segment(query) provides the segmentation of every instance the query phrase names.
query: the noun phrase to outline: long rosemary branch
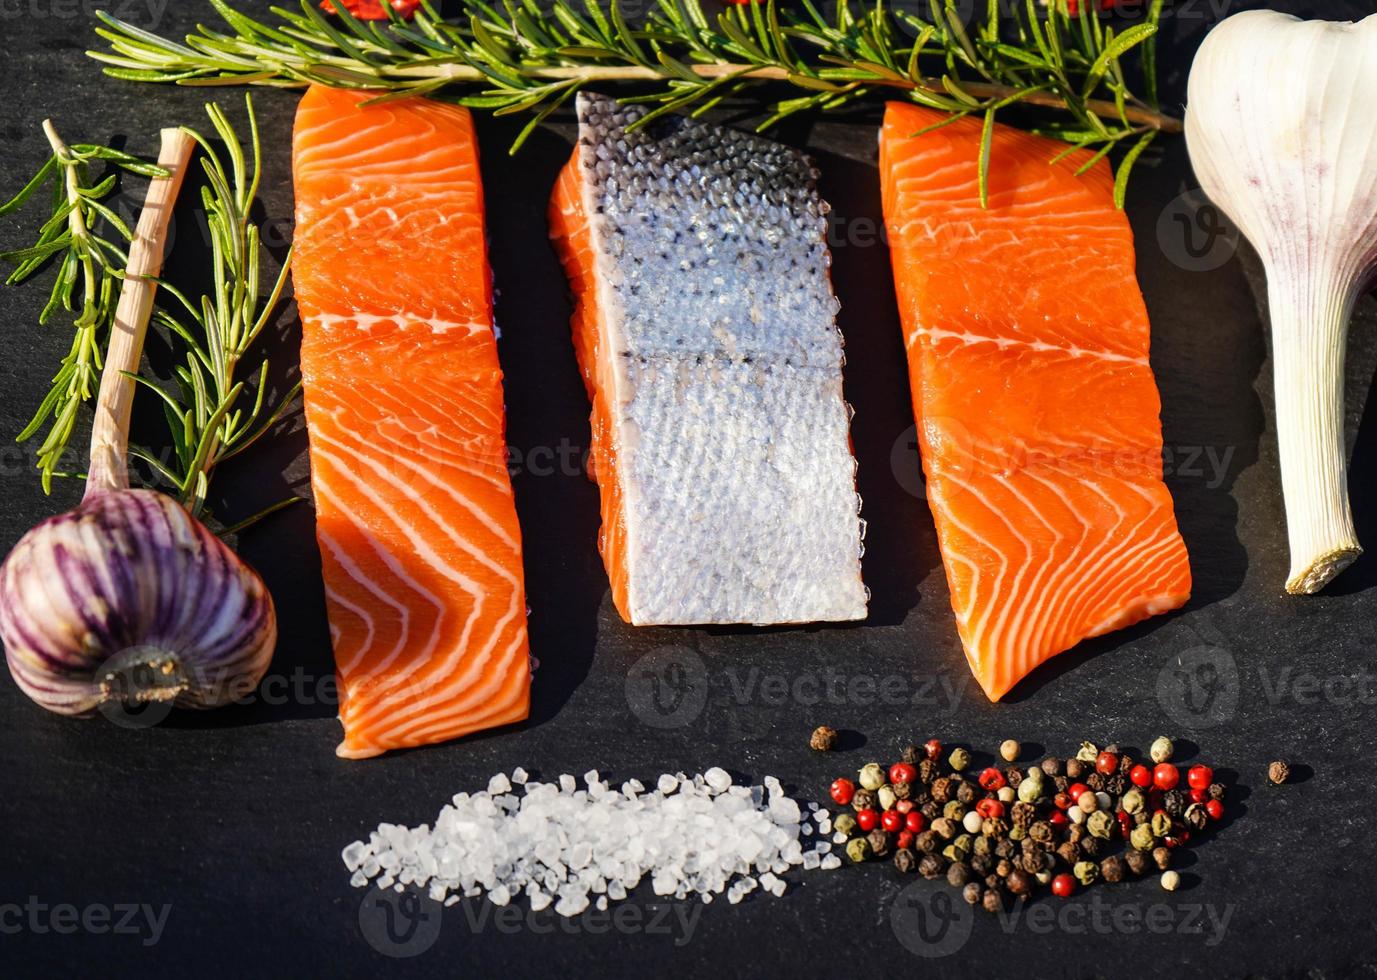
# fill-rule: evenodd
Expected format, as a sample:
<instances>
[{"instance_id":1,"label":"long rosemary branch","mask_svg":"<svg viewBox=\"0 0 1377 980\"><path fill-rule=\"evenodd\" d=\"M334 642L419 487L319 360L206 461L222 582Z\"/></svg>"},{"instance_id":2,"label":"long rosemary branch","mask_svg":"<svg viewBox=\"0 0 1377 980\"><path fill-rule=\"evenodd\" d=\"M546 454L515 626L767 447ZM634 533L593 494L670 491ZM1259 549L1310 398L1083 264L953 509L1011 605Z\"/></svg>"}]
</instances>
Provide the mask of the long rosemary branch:
<instances>
[{"instance_id":1,"label":"long rosemary branch","mask_svg":"<svg viewBox=\"0 0 1377 980\"><path fill-rule=\"evenodd\" d=\"M926 17L893 7L887 0L837 0L825 15L811 0L785 6L776 0L733 6L710 17L699 0L657 0L642 24L630 26L617 0L464 0L460 17L445 21L429 0L408 21L389 8L387 21L361 21L345 12L333 17L302 0L299 12L275 7L272 23L251 18L223 0L210 0L225 29L202 26L180 44L99 13L108 50L88 52L119 79L199 85L239 84L293 86L309 83L374 90L384 99L415 94L451 94L463 104L504 114L530 111L531 120L512 146L518 148L532 128L584 86L637 81L650 90L630 99L657 105L641 124L666 111L703 112L761 82L786 82L800 93L773 104L760 129L800 111L835 109L861 97L888 93L946 112L952 119L979 113L991 125L998 112L1017 104L1058 111L1039 130L1089 150L1092 163L1123 144L1133 146L1120 165L1119 183L1157 132L1178 132L1181 123L1159 111L1151 48L1164 0L1152 0L1142 20L1119 30L1083 2L1072 15L1065 0L1025 0L1006 12L1007 2L988 0L982 21L967 26L954 0L927 0ZM1146 96L1130 88L1127 57L1136 53Z\"/></svg>"}]
</instances>

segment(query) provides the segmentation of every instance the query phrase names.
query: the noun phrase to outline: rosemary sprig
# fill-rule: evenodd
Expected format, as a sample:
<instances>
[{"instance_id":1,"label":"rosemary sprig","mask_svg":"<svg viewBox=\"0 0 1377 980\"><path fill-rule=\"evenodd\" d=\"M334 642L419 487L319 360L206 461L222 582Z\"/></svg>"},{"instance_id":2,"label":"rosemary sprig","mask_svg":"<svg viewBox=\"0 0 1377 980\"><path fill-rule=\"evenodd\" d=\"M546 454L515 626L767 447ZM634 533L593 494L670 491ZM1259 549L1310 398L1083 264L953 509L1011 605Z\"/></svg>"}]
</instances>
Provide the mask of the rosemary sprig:
<instances>
[{"instance_id":1,"label":"rosemary sprig","mask_svg":"<svg viewBox=\"0 0 1377 980\"><path fill-rule=\"evenodd\" d=\"M40 229L34 246L0 253L0 259L15 265L5 284L14 286L33 277L53 259L61 256L51 294L38 320L45 326L60 309L74 315L72 345L51 382L50 390L16 441L25 442L52 420L36 455L43 487L48 492L75 429L82 405L93 397L98 383L105 344L118 300L118 284L128 259L124 247L132 238L131 228L104 202L115 189L119 174L110 172L96 182L90 172L95 161L144 177L166 176L161 167L108 147L85 144L66 145L49 119L42 126L54 153L18 194L0 207L0 218L14 213L51 182L51 214Z\"/></svg>"},{"instance_id":2,"label":"rosemary sprig","mask_svg":"<svg viewBox=\"0 0 1377 980\"><path fill-rule=\"evenodd\" d=\"M533 113L511 149L517 149L537 124L587 84L645 82L651 90L633 99L657 105L639 124L670 111L702 112L762 81L787 82L801 93L773 104L760 129L801 111L835 109L865 95L902 97L949 114L950 119L979 114L990 128L998 112L1018 104L1056 110L1064 117L1039 129L1089 152L1087 167L1130 141L1136 150L1120 162L1117 184L1122 189L1133 164L1156 133L1180 131L1180 122L1159 112L1150 45L1163 4L1154 0L1143 21L1116 33L1086 2L1070 14L1066 0L1026 0L1007 14L1000 0L989 0L983 23L967 28L954 0L929 0L925 17L886 3L838 0L826 15L810 0L785 8L777 0L734 6L710 18L698 0L657 0L643 24L630 26L615 0L502 0L462 0L463 14L455 21L443 20L428 0L409 22L388 7L388 20L364 22L344 12L333 18L303 0L299 12L275 7L273 24L251 18L221 0L210 0L227 29L200 28L179 44L97 12L109 50L87 52L120 79L199 85L241 84L295 86L311 82L379 91L381 99L458 89L457 102L499 113ZM1125 58L1136 50L1147 95L1139 96L1130 87ZM987 185L988 161L982 154L982 194Z\"/></svg>"},{"instance_id":3,"label":"rosemary sprig","mask_svg":"<svg viewBox=\"0 0 1377 980\"><path fill-rule=\"evenodd\" d=\"M300 389L299 381L272 406L267 398L269 362L265 356L249 375L257 381L251 388L241 376L241 362L277 311L290 269L291 251L266 295L261 295L261 240L249 214L257 195L261 171L261 145L251 98L246 95L248 151L221 108L212 102L205 108L228 162L198 131L183 127L199 143L206 181L201 198L212 250L213 293L193 302L171 282L159 281L191 323L160 309L154 317L185 350L185 361L174 369L178 389L174 394L143 376L130 376L162 399L176 459L167 463L146 450L130 450L169 483L194 516L204 511L212 471L262 438L278 423ZM289 498L233 526L234 532L291 502Z\"/></svg>"}]
</instances>

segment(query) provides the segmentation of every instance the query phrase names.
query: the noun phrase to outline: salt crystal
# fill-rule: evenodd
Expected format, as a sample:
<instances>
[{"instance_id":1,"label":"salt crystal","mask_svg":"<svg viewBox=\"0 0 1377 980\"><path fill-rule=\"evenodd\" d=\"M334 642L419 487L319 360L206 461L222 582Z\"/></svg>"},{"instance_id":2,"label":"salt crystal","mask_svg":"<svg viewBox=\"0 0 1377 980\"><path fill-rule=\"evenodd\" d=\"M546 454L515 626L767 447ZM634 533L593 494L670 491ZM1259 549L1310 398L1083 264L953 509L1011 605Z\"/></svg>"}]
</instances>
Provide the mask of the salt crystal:
<instances>
[{"instance_id":1,"label":"salt crystal","mask_svg":"<svg viewBox=\"0 0 1377 980\"><path fill-rule=\"evenodd\" d=\"M505 774L500 773L490 778L487 788L489 794L494 796L506 793L511 790L512 785L508 778Z\"/></svg>"},{"instance_id":2,"label":"salt crystal","mask_svg":"<svg viewBox=\"0 0 1377 980\"><path fill-rule=\"evenodd\" d=\"M591 788L600 783L600 774L596 768L585 773L583 777L587 786Z\"/></svg>"},{"instance_id":3,"label":"salt crystal","mask_svg":"<svg viewBox=\"0 0 1377 980\"><path fill-rule=\"evenodd\" d=\"M673 792L678 786L678 779L669 774L662 774L657 781L657 788L660 793L667 795Z\"/></svg>"},{"instance_id":4,"label":"salt crystal","mask_svg":"<svg viewBox=\"0 0 1377 980\"><path fill-rule=\"evenodd\" d=\"M606 896L601 896L596 903L596 907L598 911L605 911L608 907L608 900Z\"/></svg>"},{"instance_id":5,"label":"salt crystal","mask_svg":"<svg viewBox=\"0 0 1377 980\"><path fill-rule=\"evenodd\" d=\"M566 793L573 793L577 787L577 783L574 777L569 774L562 774L559 778L561 790Z\"/></svg>"},{"instance_id":6,"label":"salt crystal","mask_svg":"<svg viewBox=\"0 0 1377 980\"><path fill-rule=\"evenodd\" d=\"M523 767L518 767L513 770L510 778L512 783L518 785L523 785L527 783L529 778L528 772Z\"/></svg>"},{"instance_id":7,"label":"salt crystal","mask_svg":"<svg viewBox=\"0 0 1377 980\"><path fill-rule=\"evenodd\" d=\"M821 859L820 866L820 870L833 870L841 866L841 860L836 854L828 854Z\"/></svg>"},{"instance_id":8,"label":"salt crystal","mask_svg":"<svg viewBox=\"0 0 1377 980\"><path fill-rule=\"evenodd\" d=\"M703 774L703 778L707 785L716 793L725 792L732 784L731 776L723 769L719 767L712 767Z\"/></svg>"}]
</instances>

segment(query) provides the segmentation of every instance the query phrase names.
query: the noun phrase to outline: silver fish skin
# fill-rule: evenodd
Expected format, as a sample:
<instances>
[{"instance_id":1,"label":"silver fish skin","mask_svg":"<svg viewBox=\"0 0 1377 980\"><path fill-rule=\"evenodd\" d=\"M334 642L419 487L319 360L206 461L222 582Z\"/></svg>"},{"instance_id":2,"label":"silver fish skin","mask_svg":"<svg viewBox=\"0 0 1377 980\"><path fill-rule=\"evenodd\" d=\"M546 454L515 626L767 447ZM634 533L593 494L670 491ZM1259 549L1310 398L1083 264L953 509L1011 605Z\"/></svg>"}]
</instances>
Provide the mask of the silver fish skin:
<instances>
[{"instance_id":1,"label":"silver fish skin","mask_svg":"<svg viewBox=\"0 0 1377 980\"><path fill-rule=\"evenodd\" d=\"M869 595L860 575L864 530L849 438L850 410L842 395L843 341L835 321L840 305L831 287L825 204L818 195L816 169L803 153L750 134L673 116L628 133L626 128L647 110L584 92L577 99L579 134L574 160L592 252L592 285L598 313L594 363L583 365L588 386L612 407L600 438L610 441L616 470L598 478L619 481L627 588L622 613L633 625L782 624L864 619Z\"/></svg>"}]
</instances>

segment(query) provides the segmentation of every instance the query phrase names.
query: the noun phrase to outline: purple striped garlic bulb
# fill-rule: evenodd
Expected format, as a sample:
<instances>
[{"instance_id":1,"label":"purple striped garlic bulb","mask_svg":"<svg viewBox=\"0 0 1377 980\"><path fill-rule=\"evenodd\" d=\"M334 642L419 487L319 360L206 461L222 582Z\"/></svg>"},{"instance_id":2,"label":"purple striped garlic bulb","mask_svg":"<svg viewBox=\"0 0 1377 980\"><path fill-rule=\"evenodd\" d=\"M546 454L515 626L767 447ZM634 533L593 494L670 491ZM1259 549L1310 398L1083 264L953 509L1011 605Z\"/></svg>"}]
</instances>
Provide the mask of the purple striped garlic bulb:
<instances>
[{"instance_id":1,"label":"purple striped garlic bulb","mask_svg":"<svg viewBox=\"0 0 1377 980\"><path fill-rule=\"evenodd\" d=\"M27 532L0 568L0 631L11 673L22 690L41 706L62 714L88 715L106 701L134 705L171 701L181 707L211 708L253 692L267 667L277 639L273 602L261 578L176 500L156 491L127 489L90 492L78 508L47 520Z\"/></svg>"}]
</instances>

